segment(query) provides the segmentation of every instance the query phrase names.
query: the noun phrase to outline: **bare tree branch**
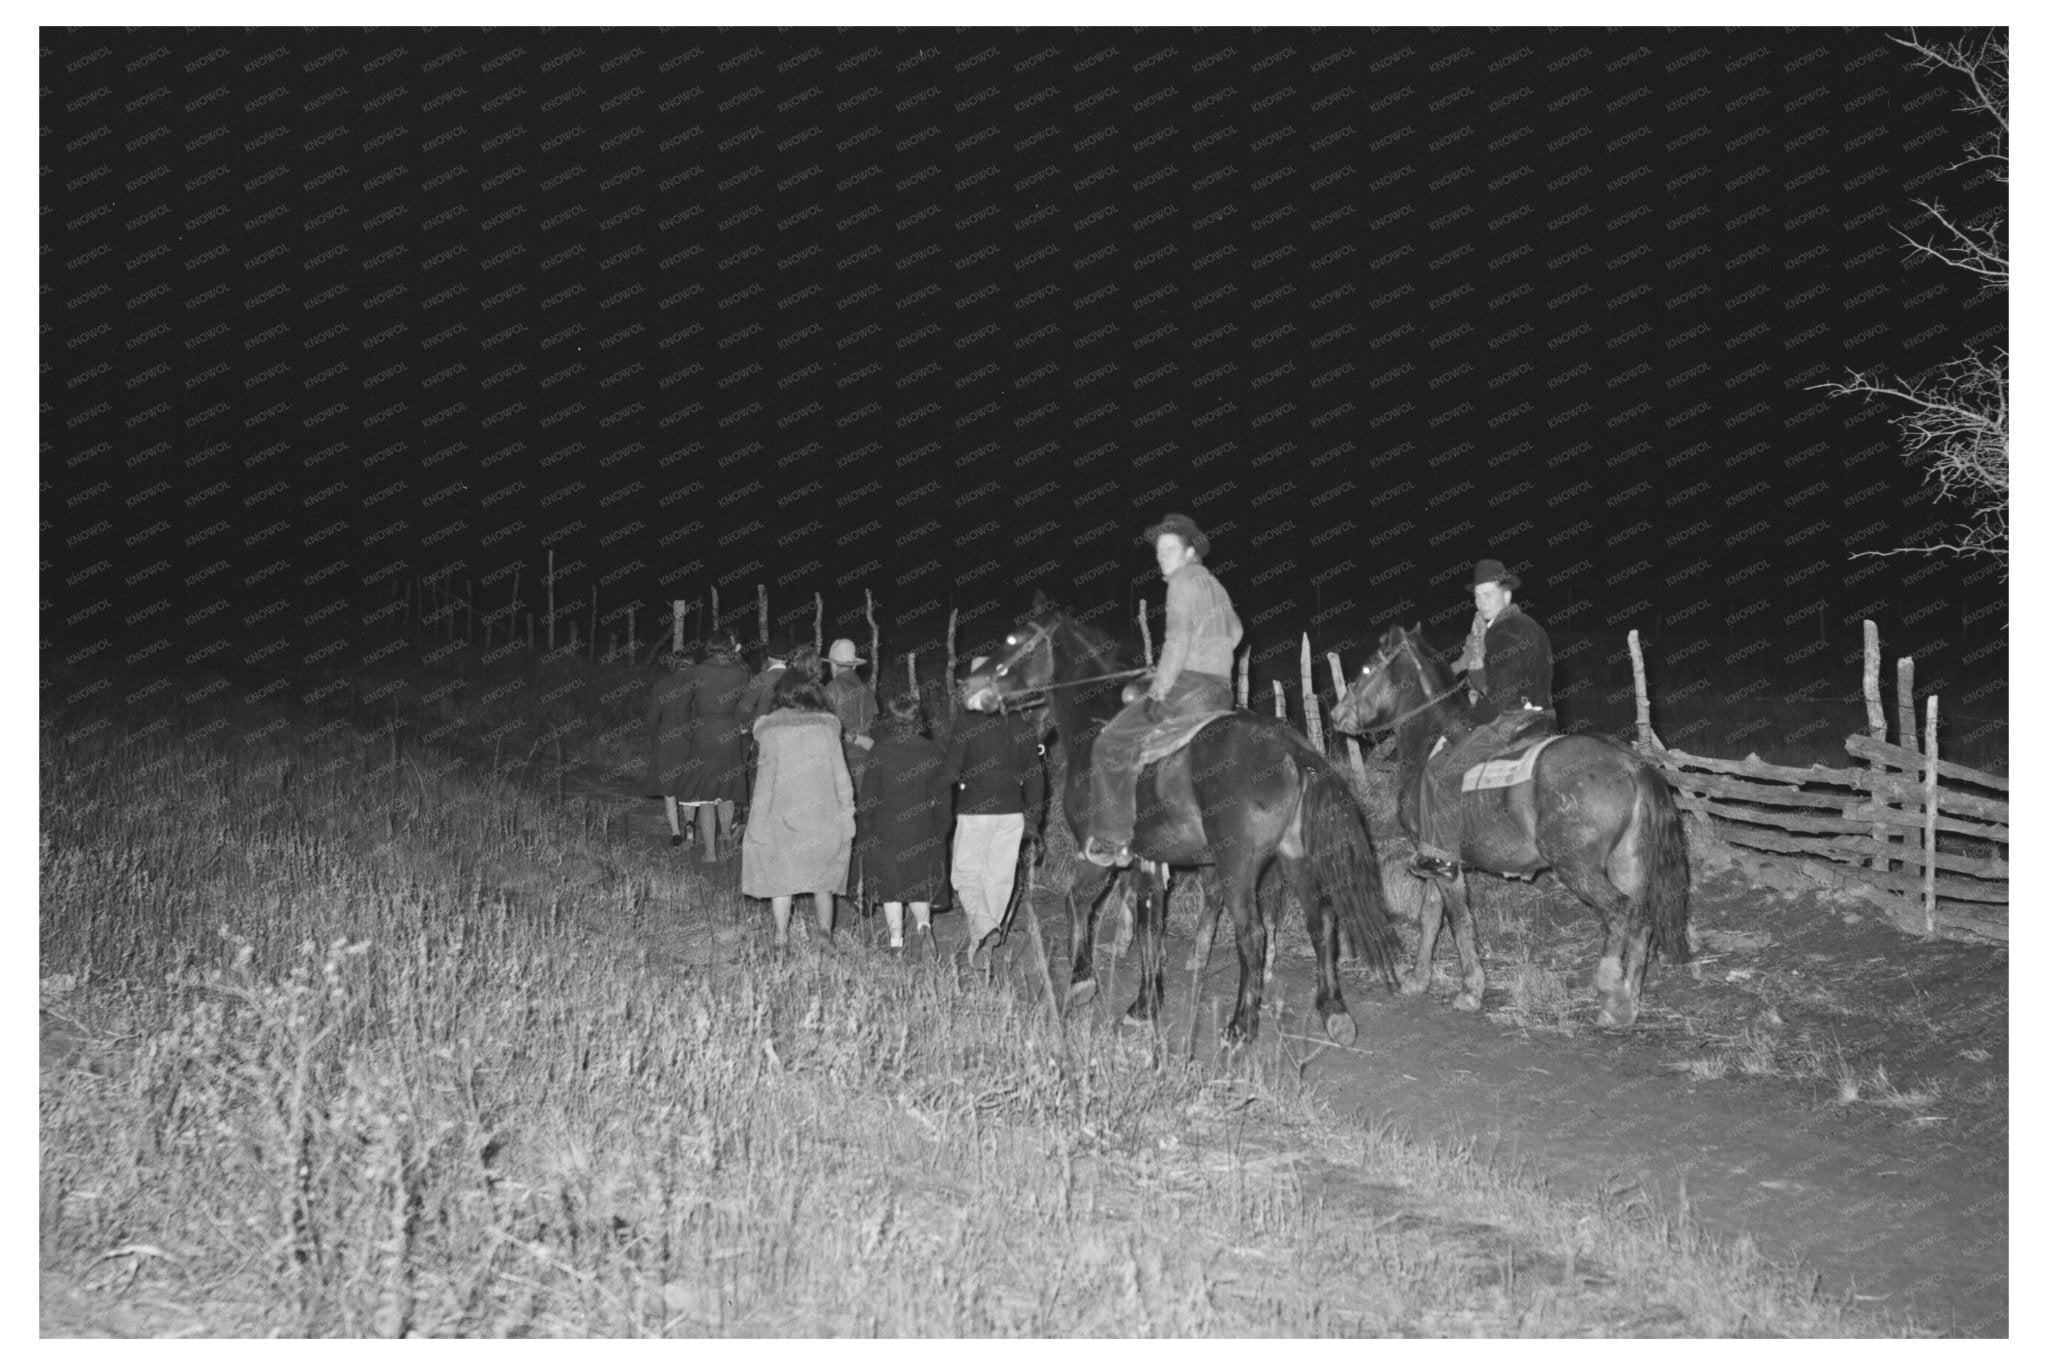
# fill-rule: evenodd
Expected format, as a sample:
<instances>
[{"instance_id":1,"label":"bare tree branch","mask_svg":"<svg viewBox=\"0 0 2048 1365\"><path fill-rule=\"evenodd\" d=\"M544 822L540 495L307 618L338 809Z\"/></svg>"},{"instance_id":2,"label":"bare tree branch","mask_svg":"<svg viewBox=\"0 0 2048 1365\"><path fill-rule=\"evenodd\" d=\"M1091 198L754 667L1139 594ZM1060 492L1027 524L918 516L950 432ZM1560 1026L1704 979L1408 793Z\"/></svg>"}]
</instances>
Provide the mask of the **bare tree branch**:
<instances>
[{"instance_id":1,"label":"bare tree branch","mask_svg":"<svg viewBox=\"0 0 2048 1365\"><path fill-rule=\"evenodd\" d=\"M1954 499L1970 509L1952 537L1931 543L1852 553L1852 558L1916 554L2008 558L2009 442L2008 354L2002 347L1988 357L1974 351L1917 378L1888 380L1876 372L1851 371L1847 381L1812 385L1834 397L1858 396L1901 406L1905 411L1892 419L1904 435L1904 457L1924 464L1937 501ZM1963 144L1965 155L1951 170L1988 162L1997 184L2009 184L2009 71L2007 35L1997 28L1979 37L1938 44L1923 42L1915 32L1892 40L1917 55L1913 68L1961 75L1969 85L1959 112L1988 116L1996 127ZM1910 247L1909 263L1924 255L1974 276L1983 288L2004 292L2009 286L2010 265L2003 208L1961 221L1937 202L1916 201L1939 231L1923 240L1895 228Z\"/></svg>"}]
</instances>

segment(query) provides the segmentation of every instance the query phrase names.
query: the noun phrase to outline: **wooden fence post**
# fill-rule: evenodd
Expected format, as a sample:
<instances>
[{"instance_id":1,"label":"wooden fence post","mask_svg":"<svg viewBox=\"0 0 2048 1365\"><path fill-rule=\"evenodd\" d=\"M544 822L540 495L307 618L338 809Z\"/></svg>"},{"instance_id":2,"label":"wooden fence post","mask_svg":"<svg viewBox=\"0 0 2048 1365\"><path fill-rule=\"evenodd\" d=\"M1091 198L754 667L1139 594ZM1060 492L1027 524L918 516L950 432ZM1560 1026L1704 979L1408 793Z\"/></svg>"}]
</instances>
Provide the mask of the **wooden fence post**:
<instances>
[{"instance_id":1,"label":"wooden fence post","mask_svg":"<svg viewBox=\"0 0 2048 1365\"><path fill-rule=\"evenodd\" d=\"M1149 669L1153 667L1153 644L1149 629L1149 611L1145 599L1141 596L1139 600L1138 621L1142 642L1144 666Z\"/></svg>"},{"instance_id":2,"label":"wooden fence post","mask_svg":"<svg viewBox=\"0 0 2048 1365\"><path fill-rule=\"evenodd\" d=\"M1274 712L1275 718L1284 722L1286 718L1286 707L1283 687L1278 679L1272 680Z\"/></svg>"},{"instance_id":3,"label":"wooden fence post","mask_svg":"<svg viewBox=\"0 0 2048 1365\"><path fill-rule=\"evenodd\" d=\"M1912 656L1902 656L1896 662L1897 692L1895 700L1895 712L1897 720L1897 742L1902 748L1917 749L1919 745L1916 729L1914 687L1914 662Z\"/></svg>"},{"instance_id":4,"label":"wooden fence post","mask_svg":"<svg viewBox=\"0 0 2048 1365\"><path fill-rule=\"evenodd\" d=\"M1937 737L1938 697L1930 694L1927 707L1924 754L1924 779L1923 790L1924 818L1922 842L1923 870L1922 894L1924 929L1930 937L1934 932L1938 786L1938 741Z\"/></svg>"},{"instance_id":5,"label":"wooden fence post","mask_svg":"<svg viewBox=\"0 0 2048 1365\"><path fill-rule=\"evenodd\" d=\"M1878 628L1874 621L1866 618L1863 622L1864 654L1862 683L1868 731L1871 738L1881 743L1887 742L1887 731L1879 693L1880 647ZM1889 844L1889 836L1886 826L1880 822L1872 825L1873 837L1880 846ZM1890 859L1881 853L1873 859L1872 866L1876 871L1888 871ZM1881 776L1885 769L1881 759L1872 757L1871 764L1874 774ZM1873 803L1881 806L1887 804L1873 791Z\"/></svg>"},{"instance_id":6,"label":"wooden fence post","mask_svg":"<svg viewBox=\"0 0 2048 1365\"><path fill-rule=\"evenodd\" d=\"M914 649L905 655L909 691L914 697L919 695L916 665L916 654L918 652Z\"/></svg>"},{"instance_id":7,"label":"wooden fence post","mask_svg":"<svg viewBox=\"0 0 2048 1365\"><path fill-rule=\"evenodd\" d=\"M950 714L957 714L958 688L954 685L957 674L957 644L956 639L958 616L957 606L949 612L946 643L946 668L944 680Z\"/></svg>"},{"instance_id":8,"label":"wooden fence post","mask_svg":"<svg viewBox=\"0 0 2048 1365\"><path fill-rule=\"evenodd\" d=\"M1324 736L1321 722L1319 700L1316 694L1313 681L1311 645L1308 636L1304 631L1301 640L1300 663L1305 729L1311 743L1319 753L1325 752Z\"/></svg>"},{"instance_id":9,"label":"wooden fence post","mask_svg":"<svg viewBox=\"0 0 2048 1365\"><path fill-rule=\"evenodd\" d=\"M1336 650L1327 653L1328 666L1335 694L1341 703L1348 687ZM1364 760L1358 737L1347 734L1345 740L1353 773L1362 781L1365 776Z\"/></svg>"},{"instance_id":10,"label":"wooden fence post","mask_svg":"<svg viewBox=\"0 0 2048 1365\"><path fill-rule=\"evenodd\" d=\"M1628 634L1628 646L1631 658L1635 693L1637 739L1639 748L1646 750L1662 747L1652 732L1650 709L1646 683L1646 673L1637 630L1631 629Z\"/></svg>"},{"instance_id":11,"label":"wooden fence post","mask_svg":"<svg viewBox=\"0 0 2048 1365\"><path fill-rule=\"evenodd\" d=\"M875 615L871 589L864 589L866 618L870 628L870 690L879 695L879 684L882 667L882 657L879 645L879 630Z\"/></svg>"},{"instance_id":12,"label":"wooden fence post","mask_svg":"<svg viewBox=\"0 0 2048 1365\"><path fill-rule=\"evenodd\" d=\"M822 660L825 656L825 648L823 638L823 626L824 610L821 591L814 594L814 650Z\"/></svg>"},{"instance_id":13,"label":"wooden fence post","mask_svg":"<svg viewBox=\"0 0 2048 1365\"><path fill-rule=\"evenodd\" d=\"M710 588L710 614L708 618L711 628L715 630L720 625L720 611L718 590L715 584Z\"/></svg>"},{"instance_id":14,"label":"wooden fence post","mask_svg":"<svg viewBox=\"0 0 2048 1365\"><path fill-rule=\"evenodd\" d=\"M769 610L765 584L757 584L757 611L759 639L764 646L769 641Z\"/></svg>"},{"instance_id":15,"label":"wooden fence post","mask_svg":"<svg viewBox=\"0 0 2048 1365\"><path fill-rule=\"evenodd\" d=\"M1239 657L1236 684L1236 704L1239 709L1249 709L1249 663L1250 651L1248 645Z\"/></svg>"},{"instance_id":16,"label":"wooden fence post","mask_svg":"<svg viewBox=\"0 0 2048 1365\"><path fill-rule=\"evenodd\" d=\"M671 651L680 651L684 645L686 612L688 604L685 599L672 599Z\"/></svg>"}]
</instances>

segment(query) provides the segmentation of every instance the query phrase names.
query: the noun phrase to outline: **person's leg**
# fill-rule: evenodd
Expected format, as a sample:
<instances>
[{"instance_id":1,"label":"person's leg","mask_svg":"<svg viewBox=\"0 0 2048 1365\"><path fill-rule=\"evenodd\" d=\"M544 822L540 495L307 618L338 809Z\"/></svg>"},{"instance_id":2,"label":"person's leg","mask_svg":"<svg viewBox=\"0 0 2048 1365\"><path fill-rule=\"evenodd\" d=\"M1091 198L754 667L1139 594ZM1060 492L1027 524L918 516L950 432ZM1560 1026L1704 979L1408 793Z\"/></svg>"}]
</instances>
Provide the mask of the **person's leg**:
<instances>
[{"instance_id":1,"label":"person's leg","mask_svg":"<svg viewBox=\"0 0 2048 1365\"><path fill-rule=\"evenodd\" d=\"M1020 812L989 817L990 827L982 870L984 894L988 917L982 936L999 929L1014 889L1018 855L1024 827L1024 815Z\"/></svg>"},{"instance_id":2,"label":"person's leg","mask_svg":"<svg viewBox=\"0 0 2048 1365\"><path fill-rule=\"evenodd\" d=\"M671 846L679 846L682 841L682 827L677 799L672 795L664 795L665 814L671 831Z\"/></svg>"},{"instance_id":3,"label":"person's leg","mask_svg":"<svg viewBox=\"0 0 2048 1365\"><path fill-rule=\"evenodd\" d=\"M718 862L719 847L717 828L718 810L716 803L704 802L695 807L697 831L701 851L700 858L703 862Z\"/></svg>"},{"instance_id":4,"label":"person's leg","mask_svg":"<svg viewBox=\"0 0 2048 1365\"><path fill-rule=\"evenodd\" d=\"M1088 835L1082 851L1089 860L1105 866L1117 860L1116 853L1128 846L1135 827L1138 753L1152 723L1143 701L1124 707L1097 736L1089 759L1090 807L1088 814Z\"/></svg>"},{"instance_id":5,"label":"person's leg","mask_svg":"<svg viewBox=\"0 0 2048 1365\"><path fill-rule=\"evenodd\" d=\"M904 932L903 903L899 901L885 901L882 908L889 937L889 947L900 948L904 946Z\"/></svg>"},{"instance_id":6,"label":"person's leg","mask_svg":"<svg viewBox=\"0 0 2048 1365\"><path fill-rule=\"evenodd\" d=\"M820 889L812 893L817 927L823 942L829 946L832 939L834 916L834 894L830 890Z\"/></svg>"},{"instance_id":7,"label":"person's leg","mask_svg":"<svg viewBox=\"0 0 2048 1365\"><path fill-rule=\"evenodd\" d=\"M951 883L955 893L955 902L967 927L969 945L977 941L975 926L987 914L983 908L984 891L980 867L981 848L984 841L982 826L990 817L977 815L957 816L952 850Z\"/></svg>"},{"instance_id":8,"label":"person's leg","mask_svg":"<svg viewBox=\"0 0 2048 1365\"><path fill-rule=\"evenodd\" d=\"M789 928L792 915L792 906L793 898L789 896L777 896L771 898L771 908L774 930L774 943L776 947L787 947L789 940Z\"/></svg>"}]
</instances>

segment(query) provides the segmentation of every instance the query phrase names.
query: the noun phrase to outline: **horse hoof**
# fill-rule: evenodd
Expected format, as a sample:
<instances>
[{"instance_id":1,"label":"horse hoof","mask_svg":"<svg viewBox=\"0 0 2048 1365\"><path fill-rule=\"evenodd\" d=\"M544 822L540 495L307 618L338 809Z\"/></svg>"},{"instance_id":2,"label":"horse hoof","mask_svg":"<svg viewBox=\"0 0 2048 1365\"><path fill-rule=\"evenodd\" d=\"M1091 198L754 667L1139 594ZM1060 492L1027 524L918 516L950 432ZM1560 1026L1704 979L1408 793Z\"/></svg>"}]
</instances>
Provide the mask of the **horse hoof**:
<instances>
[{"instance_id":1,"label":"horse hoof","mask_svg":"<svg viewBox=\"0 0 2048 1365\"><path fill-rule=\"evenodd\" d=\"M1191 974L1200 972L1205 965L1197 953L1191 952L1187 958L1184 970Z\"/></svg>"},{"instance_id":2,"label":"horse hoof","mask_svg":"<svg viewBox=\"0 0 2048 1365\"><path fill-rule=\"evenodd\" d=\"M1429 986L1429 978L1410 970L1404 970L1399 974L1398 985L1399 993L1403 995L1418 995L1427 993Z\"/></svg>"},{"instance_id":3,"label":"horse hoof","mask_svg":"<svg viewBox=\"0 0 2048 1365\"><path fill-rule=\"evenodd\" d=\"M1479 1012L1482 1008L1481 997L1478 992L1465 991L1460 993L1453 1002L1454 1008L1466 1012Z\"/></svg>"},{"instance_id":4,"label":"horse hoof","mask_svg":"<svg viewBox=\"0 0 2048 1365\"><path fill-rule=\"evenodd\" d=\"M1598 1015L1597 1022L1601 1027L1615 1029L1627 1029L1633 1025L1636 1012L1632 1006L1617 1007L1611 1006L1603 1006Z\"/></svg>"},{"instance_id":5,"label":"horse hoof","mask_svg":"<svg viewBox=\"0 0 2048 1365\"><path fill-rule=\"evenodd\" d=\"M1343 1046L1350 1046L1355 1041L1357 1030L1354 1022L1347 1012L1329 1014L1324 1020L1325 1032L1332 1041Z\"/></svg>"},{"instance_id":6,"label":"horse hoof","mask_svg":"<svg viewBox=\"0 0 2048 1365\"><path fill-rule=\"evenodd\" d=\"M1089 980L1071 983L1067 999L1067 1005L1070 1010L1085 1006L1093 999L1097 991L1097 982L1090 978Z\"/></svg>"}]
</instances>

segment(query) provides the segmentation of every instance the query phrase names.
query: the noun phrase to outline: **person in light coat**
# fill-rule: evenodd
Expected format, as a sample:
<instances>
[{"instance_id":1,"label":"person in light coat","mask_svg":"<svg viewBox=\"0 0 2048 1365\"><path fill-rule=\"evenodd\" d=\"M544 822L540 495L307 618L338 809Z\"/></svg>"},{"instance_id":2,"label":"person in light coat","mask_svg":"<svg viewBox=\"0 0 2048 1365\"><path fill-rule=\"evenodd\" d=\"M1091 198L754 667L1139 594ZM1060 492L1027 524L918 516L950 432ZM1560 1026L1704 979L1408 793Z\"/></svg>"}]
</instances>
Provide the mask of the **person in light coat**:
<instances>
[{"instance_id":1,"label":"person in light coat","mask_svg":"<svg viewBox=\"0 0 2048 1365\"><path fill-rule=\"evenodd\" d=\"M812 895L816 922L814 937L825 948L831 945L835 895L844 894L856 821L854 795L841 744L839 719L830 710L813 675L791 669L776 684L772 709L753 723L758 760L749 817L742 845L741 892L771 901L776 947L786 947L795 896Z\"/></svg>"}]
</instances>

